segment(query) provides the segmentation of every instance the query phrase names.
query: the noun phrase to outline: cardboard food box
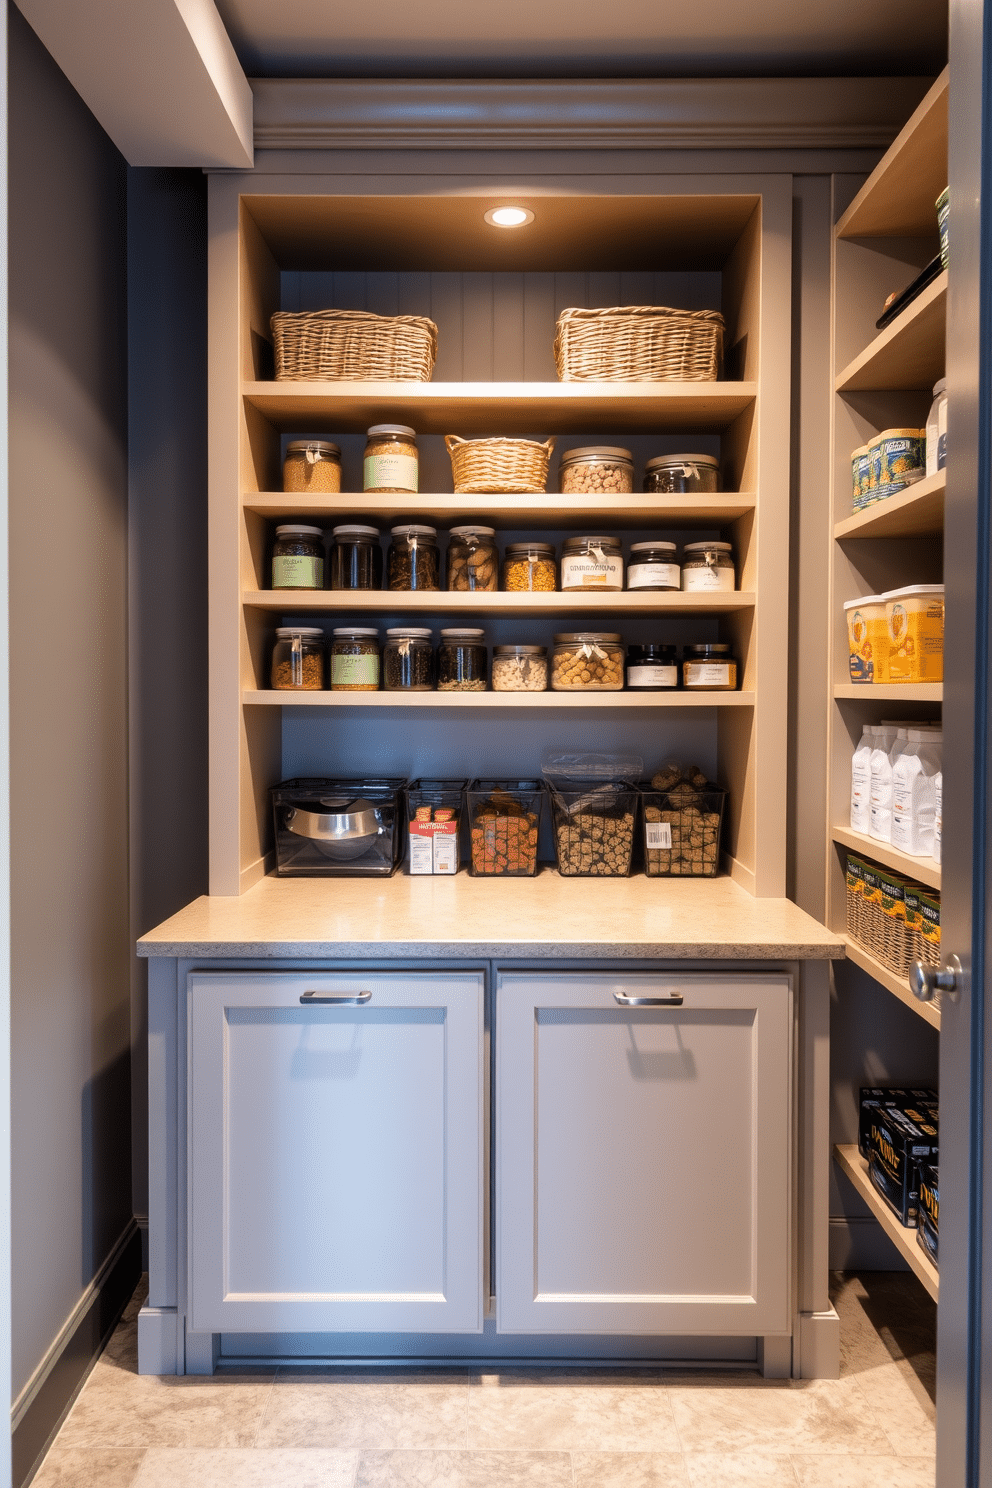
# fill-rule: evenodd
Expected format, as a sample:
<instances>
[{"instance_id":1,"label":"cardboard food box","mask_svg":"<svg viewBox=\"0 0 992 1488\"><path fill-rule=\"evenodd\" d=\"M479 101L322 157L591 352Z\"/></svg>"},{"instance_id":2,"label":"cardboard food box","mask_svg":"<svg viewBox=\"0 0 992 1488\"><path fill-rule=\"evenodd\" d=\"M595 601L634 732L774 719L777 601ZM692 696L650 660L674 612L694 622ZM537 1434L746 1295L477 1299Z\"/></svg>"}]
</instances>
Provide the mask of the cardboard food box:
<instances>
[{"instance_id":1,"label":"cardboard food box","mask_svg":"<svg viewBox=\"0 0 992 1488\"><path fill-rule=\"evenodd\" d=\"M861 1087L859 1101L859 1127L858 1148L863 1157L868 1158L870 1129L873 1113L878 1109L897 1109L909 1115L913 1121L928 1120L932 1125L937 1126L937 1091L929 1088L883 1087Z\"/></svg>"},{"instance_id":2,"label":"cardboard food box","mask_svg":"<svg viewBox=\"0 0 992 1488\"><path fill-rule=\"evenodd\" d=\"M938 1264L938 1238L939 1192L938 1169L936 1165L924 1164L919 1169L917 1233L918 1244L936 1267Z\"/></svg>"},{"instance_id":3,"label":"cardboard food box","mask_svg":"<svg viewBox=\"0 0 992 1488\"><path fill-rule=\"evenodd\" d=\"M914 1226L917 1221L919 1169L924 1164L936 1165L938 1158L938 1130L928 1121L915 1122L903 1112L892 1107L875 1109L871 1124L868 1155L869 1176L873 1185L906 1226Z\"/></svg>"}]
</instances>

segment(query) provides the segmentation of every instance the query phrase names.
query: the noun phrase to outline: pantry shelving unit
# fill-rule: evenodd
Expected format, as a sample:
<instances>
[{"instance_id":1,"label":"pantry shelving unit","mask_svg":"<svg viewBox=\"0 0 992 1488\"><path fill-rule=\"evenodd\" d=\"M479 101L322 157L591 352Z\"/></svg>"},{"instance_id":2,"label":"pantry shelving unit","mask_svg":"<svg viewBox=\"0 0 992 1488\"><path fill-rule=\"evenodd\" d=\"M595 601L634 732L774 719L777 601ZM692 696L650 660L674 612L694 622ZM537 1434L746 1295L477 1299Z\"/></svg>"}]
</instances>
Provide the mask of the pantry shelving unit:
<instances>
[{"instance_id":1,"label":"pantry shelving unit","mask_svg":"<svg viewBox=\"0 0 992 1488\"><path fill-rule=\"evenodd\" d=\"M429 197L384 195L381 181L256 172L253 178L212 176L210 499L211 894L242 894L272 867L268 791L296 762L288 741L298 727L331 774L338 747L394 727L399 743L428 745L433 719L443 716L445 733L487 726L514 774L525 765L513 752L514 721L562 719L561 740L582 748L585 727L620 748L630 727L646 728L661 757L667 728L689 726L711 740L718 778L730 791L725 868L749 893L774 897L785 894L787 698L781 652L788 627L788 471L791 188L786 177L578 177L565 194L545 186L521 194L563 228L528 238L494 231L481 221L491 199L478 187ZM570 532L617 530L624 538L717 536L734 542L739 590L732 594L274 593L265 586L273 523L293 517L327 527L351 518L380 526L417 518L438 526L442 548L450 525L476 519L496 528L500 546L525 534L559 543ZM383 627L409 616L435 629L447 619L484 624L488 642L549 640L552 632L587 627L619 631L627 639L727 639L739 658L740 690L732 693L278 693L267 686L274 626L296 618L329 628L353 618ZM455 495L440 435L556 435L560 444L630 442L641 466L646 454L699 448L720 456L721 492L702 496ZM623 304L720 308L727 322L725 379L715 383L560 383L551 355L556 316L565 306ZM439 326L439 359L431 383L277 383L271 379L271 313L328 306L431 316ZM360 434L379 421L409 423L419 433L422 494L287 495L280 490L284 437L322 433L342 443L347 483L360 474ZM575 893L595 895L595 882L575 881Z\"/></svg>"},{"instance_id":2,"label":"pantry shelving unit","mask_svg":"<svg viewBox=\"0 0 992 1488\"><path fill-rule=\"evenodd\" d=\"M947 274L945 270L882 332L874 328L887 294L908 284L940 249L934 201L947 183L948 74L945 70L851 203L836 214L833 251L833 308L832 529L829 564L831 689L828 707L828 818L826 876L827 925L845 937L848 958L933 1029L940 1030L939 1004L918 1002L906 980L888 970L846 934L845 862L847 849L927 886L940 889L941 869L931 858L917 858L849 828L851 758L864 725L895 717L911 722L939 719L943 693L942 684L856 685L850 683L844 601L908 584L942 581L945 475L943 471L855 514L851 508L851 452L887 427L923 427L932 399L932 386L944 374ZM932 1297L938 1298L937 1271L917 1244L915 1229L905 1228L876 1192L856 1147L837 1145L835 1160Z\"/></svg>"}]
</instances>

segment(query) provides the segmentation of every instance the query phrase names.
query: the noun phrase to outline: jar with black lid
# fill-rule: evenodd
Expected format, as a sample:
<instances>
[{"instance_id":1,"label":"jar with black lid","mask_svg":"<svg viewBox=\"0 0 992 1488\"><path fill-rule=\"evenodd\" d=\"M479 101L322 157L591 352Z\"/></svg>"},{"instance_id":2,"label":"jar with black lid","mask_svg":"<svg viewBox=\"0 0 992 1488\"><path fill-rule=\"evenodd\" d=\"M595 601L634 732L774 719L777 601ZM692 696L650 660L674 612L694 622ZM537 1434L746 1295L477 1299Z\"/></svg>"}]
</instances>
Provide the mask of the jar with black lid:
<instances>
[{"instance_id":1,"label":"jar with black lid","mask_svg":"<svg viewBox=\"0 0 992 1488\"><path fill-rule=\"evenodd\" d=\"M681 588L681 570L676 558L676 543L658 540L652 540L632 544L627 571L627 590L676 591Z\"/></svg>"},{"instance_id":2,"label":"jar with black lid","mask_svg":"<svg viewBox=\"0 0 992 1488\"><path fill-rule=\"evenodd\" d=\"M391 541L388 557L388 586L390 590L415 590L436 591L440 590L440 558L435 528L419 524L403 524L391 528Z\"/></svg>"},{"instance_id":3,"label":"jar with black lid","mask_svg":"<svg viewBox=\"0 0 992 1488\"><path fill-rule=\"evenodd\" d=\"M626 660L626 680L628 689L643 690L666 690L677 689L681 684L676 645L647 643L628 645Z\"/></svg>"},{"instance_id":4,"label":"jar with black lid","mask_svg":"<svg viewBox=\"0 0 992 1488\"><path fill-rule=\"evenodd\" d=\"M718 490L719 462L715 457L701 454L676 454L654 457L646 462L643 489L645 493L666 494L714 493Z\"/></svg>"},{"instance_id":5,"label":"jar with black lid","mask_svg":"<svg viewBox=\"0 0 992 1488\"><path fill-rule=\"evenodd\" d=\"M322 528L297 524L282 524L276 527L276 539L272 549L271 589L286 590L290 589L303 590L323 589L324 583L324 546Z\"/></svg>"},{"instance_id":6,"label":"jar with black lid","mask_svg":"<svg viewBox=\"0 0 992 1488\"><path fill-rule=\"evenodd\" d=\"M333 542L329 555L329 589L334 590L378 590L382 588L383 562L379 528L358 524L338 525L332 529Z\"/></svg>"},{"instance_id":7,"label":"jar with black lid","mask_svg":"<svg viewBox=\"0 0 992 1488\"><path fill-rule=\"evenodd\" d=\"M441 641L438 650L438 677L437 686L439 691L455 691L480 692L487 690L487 649L484 643L482 629L460 629L450 628L440 630Z\"/></svg>"},{"instance_id":8,"label":"jar with black lid","mask_svg":"<svg viewBox=\"0 0 992 1488\"><path fill-rule=\"evenodd\" d=\"M383 686L385 690L431 691L436 687L436 668L432 633L429 628L405 626L387 629L387 637L383 650Z\"/></svg>"},{"instance_id":9,"label":"jar with black lid","mask_svg":"<svg viewBox=\"0 0 992 1488\"><path fill-rule=\"evenodd\" d=\"M708 642L685 646L682 667L684 688L698 690L737 690L738 664L729 644Z\"/></svg>"}]
</instances>

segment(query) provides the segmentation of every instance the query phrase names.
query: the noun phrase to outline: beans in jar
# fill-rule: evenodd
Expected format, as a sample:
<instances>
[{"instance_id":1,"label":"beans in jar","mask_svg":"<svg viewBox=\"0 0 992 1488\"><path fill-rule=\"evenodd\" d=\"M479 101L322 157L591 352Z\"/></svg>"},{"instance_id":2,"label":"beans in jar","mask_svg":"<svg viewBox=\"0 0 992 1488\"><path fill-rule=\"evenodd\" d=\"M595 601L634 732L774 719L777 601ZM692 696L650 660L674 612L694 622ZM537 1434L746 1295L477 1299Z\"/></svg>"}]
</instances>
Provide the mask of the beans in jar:
<instances>
[{"instance_id":1,"label":"beans in jar","mask_svg":"<svg viewBox=\"0 0 992 1488\"><path fill-rule=\"evenodd\" d=\"M561 493L590 493L619 494L632 492L634 468L631 452L623 447L597 446L573 449L562 454L559 472L559 489Z\"/></svg>"},{"instance_id":2,"label":"beans in jar","mask_svg":"<svg viewBox=\"0 0 992 1488\"><path fill-rule=\"evenodd\" d=\"M492 684L494 691L509 692L542 692L547 690L548 668L546 647L533 645L506 645L493 647Z\"/></svg>"},{"instance_id":3,"label":"beans in jar","mask_svg":"<svg viewBox=\"0 0 992 1488\"><path fill-rule=\"evenodd\" d=\"M490 592L498 590L498 556L494 528L468 526L452 527L447 555L447 587L449 591L476 591Z\"/></svg>"},{"instance_id":4,"label":"beans in jar","mask_svg":"<svg viewBox=\"0 0 992 1488\"><path fill-rule=\"evenodd\" d=\"M551 690L622 690L624 679L624 649L620 635L613 633L580 632L555 634L551 681Z\"/></svg>"},{"instance_id":5,"label":"beans in jar","mask_svg":"<svg viewBox=\"0 0 992 1488\"><path fill-rule=\"evenodd\" d=\"M388 588L395 591L418 590L436 591L440 589L440 559L435 528L417 524L405 524L391 528L392 539L388 555Z\"/></svg>"},{"instance_id":6,"label":"beans in jar","mask_svg":"<svg viewBox=\"0 0 992 1488\"><path fill-rule=\"evenodd\" d=\"M554 545L536 542L532 543L515 543L507 546L504 564L503 587L506 592L554 592L557 584L557 574Z\"/></svg>"}]
</instances>

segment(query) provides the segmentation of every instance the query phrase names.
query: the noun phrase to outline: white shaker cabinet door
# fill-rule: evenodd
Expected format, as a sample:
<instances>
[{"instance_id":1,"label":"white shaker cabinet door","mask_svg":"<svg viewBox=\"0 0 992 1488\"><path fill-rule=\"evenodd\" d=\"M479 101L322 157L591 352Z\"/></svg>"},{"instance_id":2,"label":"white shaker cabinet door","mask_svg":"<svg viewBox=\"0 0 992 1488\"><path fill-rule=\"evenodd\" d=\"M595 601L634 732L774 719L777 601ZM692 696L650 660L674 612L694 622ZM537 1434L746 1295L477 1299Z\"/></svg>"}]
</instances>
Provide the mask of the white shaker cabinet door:
<instances>
[{"instance_id":1,"label":"white shaker cabinet door","mask_svg":"<svg viewBox=\"0 0 992 1488\"><path fill-rule=\"evenodd\" d=\"M790 1326L790 1222L792 990L786 975L507 973L498 981L496 1095L497 1167L497 1321L500 1332L549 1333L766 1335L787 1332Z\"/></svg>"},{"instance_id":2,"label":"white shaker cabinet door","mask_svg":"<svg viewBox=\"0 0 992 1488\"><path fill-rule=\"evenodd\" d=\"M480 1332L483 1324L484 1126L484 990L482 973L360 973L195 973L188 978L188 1174L189 1326L196 1331L353 1331Z\"/></svg>"}]
</instances>

